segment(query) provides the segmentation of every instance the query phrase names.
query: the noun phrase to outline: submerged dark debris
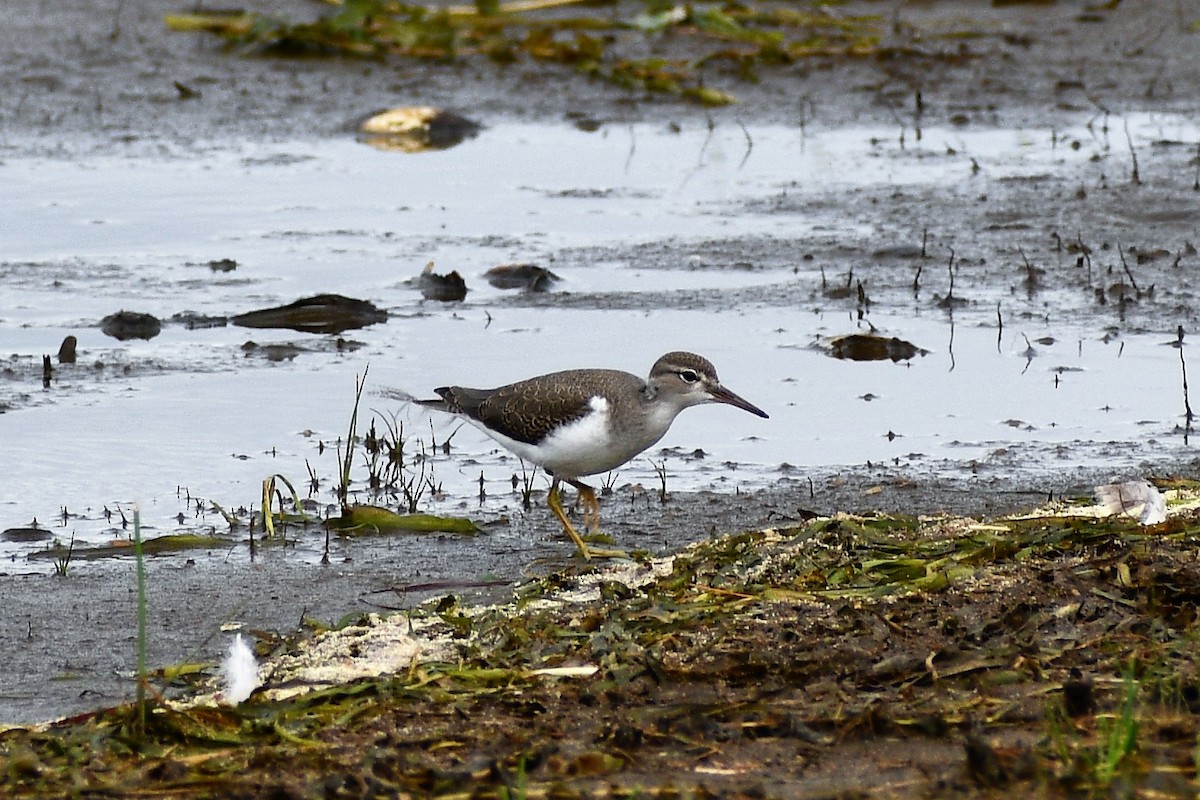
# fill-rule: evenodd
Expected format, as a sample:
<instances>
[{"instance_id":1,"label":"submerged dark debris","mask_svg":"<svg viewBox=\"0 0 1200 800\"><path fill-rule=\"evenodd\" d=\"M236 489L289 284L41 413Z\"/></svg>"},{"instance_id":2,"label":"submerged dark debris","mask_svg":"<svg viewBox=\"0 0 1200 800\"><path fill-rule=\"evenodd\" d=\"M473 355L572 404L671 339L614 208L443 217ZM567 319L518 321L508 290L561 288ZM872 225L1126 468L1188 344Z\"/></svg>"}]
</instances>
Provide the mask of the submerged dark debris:
<instances>
[{"instance_id":1,"label":"submerged dark debris","mask_svg":"<svg viewBox=\"0 0 1200 800\"><path fill-rule=\"evenodd\" d=\"M389 314L369 301L332 294L321 294L297 300L282 306L256 310L237 315L230 319L231 324L252 328L282 328L311 333L329 333L336 334L365 327L387 321Z\"/></svg>"},{"instance_id":2,"label":"submerged dark debris","mask_svg":"<svg viewBox=\"0 0 1200 800\"><path fill-rule=\"evenodd\" d=\"M0 735L0 793L16 798L67 795L209 797L552 796L895 797L958 796L994 792L1053 797L1151 793L1157 797L1194 796L1200 685L1197 673L1200 517L1190 511L1146 528L1129 519L1045 516L988 523L891 517L820 518L792 527L746 532L705 542L655 566L658 574L639 586L620 562L602 570L581 567L522 586L509 606L471 610L448 596L416 612L457 644L458 658L432 663L413 661L407 671L275 701L254 697L240 707L153 708L142 732L132 705Z\"/></svg>"},{"instance_id":3,"label":"submerged dark debris","mask_svg":"<svg viewBox=\"0 0 1200 800\"><path fill-rule=\"evenodd\" d=\"M102 319L100 325L102 332L111 337L121 341L127 341L133 339L152 339L161 333L162 325L160 320L151 314L121 310Z\"/></svg>"}]
</instances>

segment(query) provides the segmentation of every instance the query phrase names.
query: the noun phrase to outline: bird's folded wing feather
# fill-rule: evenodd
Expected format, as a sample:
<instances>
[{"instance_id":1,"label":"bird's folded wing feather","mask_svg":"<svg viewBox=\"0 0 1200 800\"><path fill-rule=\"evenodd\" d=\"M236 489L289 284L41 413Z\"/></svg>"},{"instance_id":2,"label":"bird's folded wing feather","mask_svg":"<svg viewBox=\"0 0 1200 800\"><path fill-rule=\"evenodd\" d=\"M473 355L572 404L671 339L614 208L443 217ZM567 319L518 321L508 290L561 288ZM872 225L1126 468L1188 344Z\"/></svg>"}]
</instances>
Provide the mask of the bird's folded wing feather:
<instances>
[{"instance_id":1,"label":"bird's folded wing feather","mask_svg":"<svg viewBox=\"0 0 1200 800\"><path fill-rule=\"evenodd\" d=\"M590 402L593 394L584 387L559 384L551 391L543 391L532 393L518 393L505 386L479 404L473 416L491 429L509 438L533 444L541 441L555 428L583 417L590 411Z\"/></svg>"}]
</instances>

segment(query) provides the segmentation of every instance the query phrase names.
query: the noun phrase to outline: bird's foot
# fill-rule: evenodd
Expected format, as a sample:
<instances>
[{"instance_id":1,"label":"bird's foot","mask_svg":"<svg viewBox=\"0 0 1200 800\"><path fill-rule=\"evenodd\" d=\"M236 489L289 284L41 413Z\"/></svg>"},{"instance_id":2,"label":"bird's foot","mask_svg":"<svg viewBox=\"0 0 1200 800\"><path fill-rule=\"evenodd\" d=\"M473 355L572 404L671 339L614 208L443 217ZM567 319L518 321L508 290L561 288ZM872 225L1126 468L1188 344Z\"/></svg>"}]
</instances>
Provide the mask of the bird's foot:
<instances>
[{"instance_id":1,"label":"bird's foot","mask_svg":"<svg viewBox=\"0 0 1200 800\"><path fill-rule=\"evenodd\" d=\"M589 532L595 533L599 531L600 525L600 505L595 490L587 485L579 482L571 481L572 485L577 489L579 502L582 507L585 525Z\"/></svg>"},{"instance_id":2,"label":"bird's foot","mask_svg":"<svg viewBox=\"0 0 1200 800\"><path fill-rule=\"evenodd\" d=\"M552 486L548 496L548 504L551 510L562 525L565 532L572 540L585 560L589 560L593 557L602 558L620 558L628 555L623 551L611 549L589 547L582 536L577 531L566 515L562 507L560 493L557 486ZM590 504L594 506L595 522L597 528L599 523L599 506L596 500L594 491L582 484L573 484L580 488L580 496L585 508L585 520L588 519L589 501L586 497L590 495Z\"/></svg>"}]
</instances>

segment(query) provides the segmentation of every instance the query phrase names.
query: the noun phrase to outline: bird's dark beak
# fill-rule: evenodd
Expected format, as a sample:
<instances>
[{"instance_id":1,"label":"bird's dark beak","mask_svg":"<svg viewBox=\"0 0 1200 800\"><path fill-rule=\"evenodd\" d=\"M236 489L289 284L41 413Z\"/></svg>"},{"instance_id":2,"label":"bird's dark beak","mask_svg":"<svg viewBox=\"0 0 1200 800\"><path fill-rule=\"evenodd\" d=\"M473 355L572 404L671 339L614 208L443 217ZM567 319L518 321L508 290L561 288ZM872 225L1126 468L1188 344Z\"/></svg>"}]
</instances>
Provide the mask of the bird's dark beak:
<instances>
[{"instance_id":1,"label":"bird's dark beak","mask_svg":"<svg viewBox=\"0 0 1200 800\"><path fill-rule=\"evenodd\" d=\"M723 387L719 387L711 392L711 398L715 402L731 405L763 418L769 418L768 414L735 393Z\"/></svg>"}]
</instances>

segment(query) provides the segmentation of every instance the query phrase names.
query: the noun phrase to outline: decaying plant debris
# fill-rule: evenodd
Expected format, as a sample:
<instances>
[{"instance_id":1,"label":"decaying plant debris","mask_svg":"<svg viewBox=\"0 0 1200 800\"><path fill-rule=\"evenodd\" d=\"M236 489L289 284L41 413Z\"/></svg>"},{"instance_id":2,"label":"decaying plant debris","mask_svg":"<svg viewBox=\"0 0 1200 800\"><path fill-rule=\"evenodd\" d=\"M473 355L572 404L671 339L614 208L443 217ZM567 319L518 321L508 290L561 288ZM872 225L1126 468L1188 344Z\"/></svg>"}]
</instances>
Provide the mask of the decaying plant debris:
<instances>
[{"instance_id":1,"label":"decaying plant debris","mask_svg":"<svg viewBox=\"0 0 1200 800\"><path fill-rule=\"evenodd\" d=\"M1200 684L1196 675L1200 516L1177 505L1168 521L1147 527L1130 518L1081 516L1068 509L994 522L895 516L818 518L789 527L746 532L701 543L674 557L567 571L523 586L507 606L471 610L446 597L412 614L411 632L421 642L404 667L389 674L314 689L299 673L265 670L269 686L240 707L158 705L140 735L130 705L0 737L0 791L15 798L89 794L110 797L638 796L769 797L1012 795L1193 797L1195 791ZM370 628L352 626L341 635L350 643ZM348 648L346 664L368 648Z\"/></svg>"},{"instance_id":2,"label":"decaying plant debris","mask_svg":"<svg viewBox=\"0 0 1200 800\"><path fill-rule=\"evenodd\" d=\"M752 82L761 68L814 56L877 56L890 50L881 43L889 23L882 15L833 13L826 9L799 9L790 4L667 4L646 2L599 10L577 0L501 3L482 0L473 5L443 7L390 0L345 0L314 21L299 22L243 11L170 14L165 22L176 31L209 31L243 46L278 53L331 53L363 57L399 56L441 60L481 56L502 64L522 59L560 64L624 88L678 95L704 105L719 106L737 101L732 91L706 84L705 76L719 75ZM611 47L621 37L622 47ZM643 42L630 48L631 40Z\"/></svg>"}]
</instances>

